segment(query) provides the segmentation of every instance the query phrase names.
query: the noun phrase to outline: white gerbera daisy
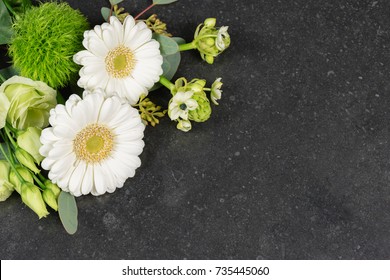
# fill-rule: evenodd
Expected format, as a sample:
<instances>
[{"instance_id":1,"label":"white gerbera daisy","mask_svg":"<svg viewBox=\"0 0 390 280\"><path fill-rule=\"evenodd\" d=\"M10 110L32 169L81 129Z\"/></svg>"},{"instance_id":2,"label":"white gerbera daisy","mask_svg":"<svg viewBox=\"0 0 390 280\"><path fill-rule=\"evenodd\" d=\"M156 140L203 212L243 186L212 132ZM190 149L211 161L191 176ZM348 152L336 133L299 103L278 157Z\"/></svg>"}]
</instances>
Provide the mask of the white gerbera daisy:
<instances>
[{"instance_id":1,"label":"white gerbera daisy","mask_svg":"<svg viewBox=\"0 0 390 280\"><path fill-rule=\"evenodd\" d=\"M136 169L141 165L139 156L143 149L144 143L142 139L145 126L142 122L138 111L116 96L107 97L103 91L98 89L82 98L76 95L71 95L65 105L57 105L50 113L49 121L52 127L43 130L40 139L43 144L39 151L45 158L42 162L42 167L49 171L48 177L63 190L69 192L75 196L85 195L89 193L100 196L106 192L112 193L117 188L121 188L128 177L133 177Z\"/></svg>"},{"instance_id":2,"label":"white gerbera daisy","mask_svg":"<svg viewBox=\"0 0 390 280\"><path fill-rule=\"evenodd\" d=\"M176 120L180 118L184 120L188 120L188 112L192 110L195 110L198 106L198 105L197 101L192 98L192 97L194 93L193 91L178 91L170 101L168 108L168 114L171 119L172 120Z\"/></svg>"},{"instance_id":3,"label":"white gerbera daisy","mask_svg":"<svg viewBox=\"0 0 390 280\"><path fill-rule=\"evenodd\" d=\"M93 30L85 31L84 36L83 44L86 49L75 54L73 60L78 64L83 66L79 72L80 78L78 81L78 85L83 88L90 91L100 87L109 93L116 92L120 97L125 98L133 105L137 103L141 94L147 94L149 89L158 81L163 72L162 67L163 60L159 48L159 44L156 40L152 39L152 32L143 21L136 23L133 17L127 16L122 25L116 17L112 16L109 23L105 23L95 26Z\"/></svg>"}]
</instances>

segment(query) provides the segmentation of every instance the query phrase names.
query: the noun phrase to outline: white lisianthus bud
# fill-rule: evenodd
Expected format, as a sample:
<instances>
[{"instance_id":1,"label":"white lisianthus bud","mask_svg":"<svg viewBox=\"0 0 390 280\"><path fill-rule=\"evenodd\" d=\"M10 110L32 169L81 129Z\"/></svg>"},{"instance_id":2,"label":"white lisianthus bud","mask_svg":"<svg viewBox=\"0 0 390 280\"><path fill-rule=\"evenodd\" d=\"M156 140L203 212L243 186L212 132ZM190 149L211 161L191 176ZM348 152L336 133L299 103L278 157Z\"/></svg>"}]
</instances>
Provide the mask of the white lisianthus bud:
<instances>
[{"instance_id":1,"label":"white lisianthus bud","mask_svg":"<svg viewBox=\"0 0 390 280\"><path fill-rule=\"evenodd\" d=\"M39 149L42 145L40 141L40 137L42 130L41 128L34 127L30 127L25 131L21 132L17 137L17 143L19 147L28 152L34 159L34 160L38 165L42 161L44 157L39 153Z\"/></svg>"}]
</instances>

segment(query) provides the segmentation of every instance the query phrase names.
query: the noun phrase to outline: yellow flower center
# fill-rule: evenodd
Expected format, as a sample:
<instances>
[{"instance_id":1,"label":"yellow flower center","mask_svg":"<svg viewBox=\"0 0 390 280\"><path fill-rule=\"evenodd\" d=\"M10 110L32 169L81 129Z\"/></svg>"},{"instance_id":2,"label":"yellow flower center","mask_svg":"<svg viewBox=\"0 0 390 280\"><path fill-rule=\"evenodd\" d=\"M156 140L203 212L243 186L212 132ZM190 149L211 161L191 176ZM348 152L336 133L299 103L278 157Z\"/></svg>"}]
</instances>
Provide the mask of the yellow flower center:
<instances>
[{"instance_id":1,"label":"yellow flower center","mask_svg":"<svg viewBox=\"0 0 390 280\"><path fill-rule=\"evenodd\" d=\"M96 163L100 162L108 157L111 153L113 149L114 135L112 131L104 125L96 124L92 124L87 126L77 134L73 142L73 149L75 153L78 160L82 160L88 163Z\"/></svg>"},{"instance_id":2,"label":"yellow flower center","mask_svg":"<svg viewBox=\"0 0 390 280\"><path fill-rule=\"evenodd\" d=\"M128 48L122 45L121 45L111 50L107 55L105 59L106 67L107 72L114 78L122 78L126 77L131 73L135 66L136 62L133 52Z\"/></svg>"}]
</instances>

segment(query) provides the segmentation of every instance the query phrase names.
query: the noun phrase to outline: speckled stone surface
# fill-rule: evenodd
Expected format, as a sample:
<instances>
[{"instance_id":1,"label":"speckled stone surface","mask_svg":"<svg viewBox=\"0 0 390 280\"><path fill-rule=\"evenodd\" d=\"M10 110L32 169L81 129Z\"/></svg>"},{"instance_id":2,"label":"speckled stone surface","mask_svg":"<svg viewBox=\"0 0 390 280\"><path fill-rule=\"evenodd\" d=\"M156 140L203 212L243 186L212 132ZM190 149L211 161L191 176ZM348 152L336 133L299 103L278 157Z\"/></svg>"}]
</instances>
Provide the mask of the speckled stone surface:
<instances>
[{"instance_id":1,"label":"speckled stone surface","mask_svg":"<svg viewBox=\"0 0 390 280\"><path fill-rule=\"evenodd\" d=\"M182 133L167 118L156 128L147 127L145 138L146 146L141 157L143 164L134 178L128 180L123 188L102 197L85 196L77 199L79 210L79 231L73 236L66 235L55 212L41 221L23 204L17 194L0 204L0 259L388 259L390 255L390 151L389 147L390 91L390 5L389 1L355 0L294 1L258 0L235 1L225 0L180 0L174 4L153 9L169 26L172 33L190 40L197 25L207 17L217 17L219 25L228 25L232 40L231 48L211 66L201 61L197 52L184 52L178 76L206 78L209 82L220 76L224 82L223 98L207 123L195 125L190 133ZM67 1L86 14L92 24L101 24L100 7L107 6L108 1ZM149 1L124 1L126 8L135 15L148 5ZM155 101L167 105L168 91L160 90L151 95Z\"/></svg>"}]
</instances>

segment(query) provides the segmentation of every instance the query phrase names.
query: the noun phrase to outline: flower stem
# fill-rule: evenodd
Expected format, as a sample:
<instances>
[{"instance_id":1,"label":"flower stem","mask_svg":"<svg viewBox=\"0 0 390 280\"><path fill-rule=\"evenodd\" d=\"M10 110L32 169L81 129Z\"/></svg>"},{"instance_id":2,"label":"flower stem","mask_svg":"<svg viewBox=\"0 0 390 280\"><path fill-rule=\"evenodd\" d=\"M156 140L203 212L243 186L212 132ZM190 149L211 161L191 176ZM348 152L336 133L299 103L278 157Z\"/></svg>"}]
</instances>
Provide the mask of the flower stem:
<instances>
[{"instance_id":1,"label":"flower stem","mask_svg":"<svg viewBox=\"0 0 390 280\"><path fill-rule=\"evenodd\" d=\"M19 173L15 167L13 162L7 154L4 149L2 145L0 145L0 151L3 155L4 157L10 165L11 169L13 170L20 181L22 183L26 182L25 181L21 175Z\"/></svg>"},{"instance_id":2,"label":"flower stem","mask_svg":"<svg viewBox=\"0 0 390 280\"><path fill-rule=\"evenodd\" d=\"M5 132L8 137L8 138L13 146L16 147L17 147L17 144L14 140L10 132L10 128L9 130L8 125L6 125L5 128Z\"/></svg>"},{"instance_id":3,"label":"flower stem","mask_svg":"<svg viewBox=\"0 0 390 280\"><path fill-rule=\"evenodd\" d=\"M46 187L42 182L34 173L35 172L30 171L30 173L33 177L35 181L40 187L43 191L44 189L45 191Z\"/></svg>"},{"instance_id":4,"label":"flower stem","mask_svg":"<svg viewBox=\"0 0 390 280\"><path fill-rule=\"evenodd\" d=\"M159 81L160 83L171 91L175 88L175 85L169 80L163 76L160 76L160 80Z\"/></svg>"},{"instance_id":5,"label":"flower stem","mask_svg":"<svg viewBox=\"0 0 390 280\"><path fill-rule=\"evenodd\" d=\"M152 3L154 4L152 4L149 6L135 17L133 18L136 20L146 12L150 9L154 7L156 4Z\"/></svg>"},{"instance_id":6,"label":"flower stem","mask_svg":"<svg viewBox=\"0 0 390 280\"><path fill-rule=\"evenodd\" d=\"M192 41L192 42L184 44L179 45L179 50L182 51L191 50L196 48L195 41Z\"/></svg>"}]
</instances>

